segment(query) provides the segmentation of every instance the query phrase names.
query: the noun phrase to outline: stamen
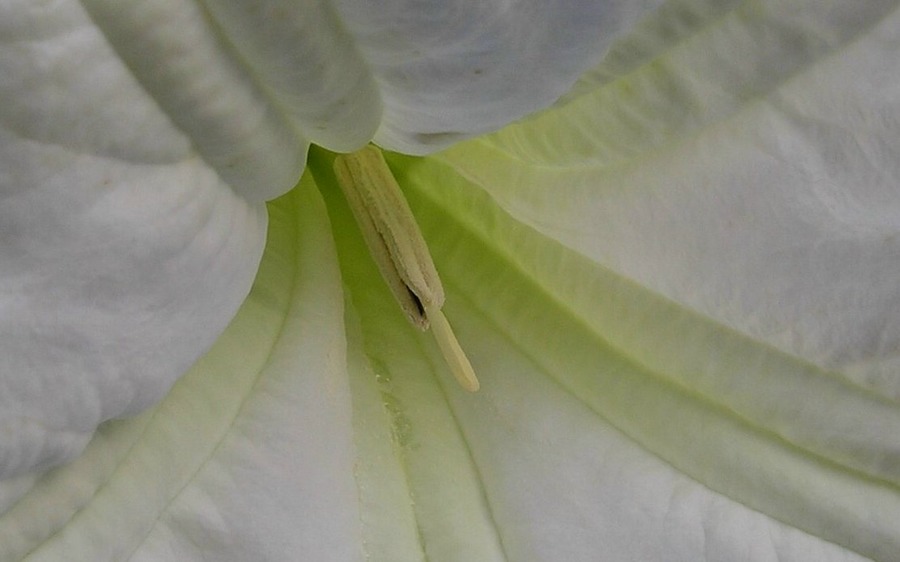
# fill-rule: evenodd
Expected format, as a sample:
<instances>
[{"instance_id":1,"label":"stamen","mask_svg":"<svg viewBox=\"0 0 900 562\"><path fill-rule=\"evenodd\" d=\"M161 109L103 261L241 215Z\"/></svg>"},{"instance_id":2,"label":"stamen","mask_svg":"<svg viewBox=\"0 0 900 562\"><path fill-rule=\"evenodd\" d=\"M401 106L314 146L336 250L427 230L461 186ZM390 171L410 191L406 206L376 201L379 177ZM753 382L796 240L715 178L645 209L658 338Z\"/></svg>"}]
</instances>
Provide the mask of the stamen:
<instances>
[{"instance_id":1,"label":"stamen","mask_svg":"<svg viewBox=\"0 0 900 562\"><path fill-rule=\"evenodd\" d=\"M444 300L444 291L426 243L401 190L378 148L370 145L354 153L336 156L333 166L337 181L343 192L374 260L392 293L412 324L425 331L431 326L434 337L452 373L462 387L471 392L478 390L479 384L471 365L441 310Z\"/></svg>"},{"instance_id":2,"label":"stamen","mask_svg":"<svg viewBox=\"0 0 900 562\"><path fill-rule=\"evenodd\" d=\"M470 362L461 347L448 321L439 308L427 308L426 313L431 322L431 331L452 373L462 388L470 392L475 392L481 387Z\"/></svg>"}]
</instances>

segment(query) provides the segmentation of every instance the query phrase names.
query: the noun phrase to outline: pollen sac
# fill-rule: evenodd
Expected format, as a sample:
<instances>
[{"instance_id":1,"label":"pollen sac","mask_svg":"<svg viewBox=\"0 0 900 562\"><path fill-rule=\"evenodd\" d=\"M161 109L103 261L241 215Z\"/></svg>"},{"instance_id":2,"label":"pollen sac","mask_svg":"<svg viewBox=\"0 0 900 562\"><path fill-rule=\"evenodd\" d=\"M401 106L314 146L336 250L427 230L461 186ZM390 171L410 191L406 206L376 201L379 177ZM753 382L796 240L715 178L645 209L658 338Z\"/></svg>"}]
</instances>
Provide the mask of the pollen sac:
<instances>
[{"instance_id":1,"label":"pollen sac","mask_svg":"<svg viewBox=\"0 0 900 562\"><path fill-rule=\"evenodd\" d=\"M381 273L404 312L412 323L424 330L429 324L425 310L430 307L441 309L444 301L444 291L426 243L402 192L378 148L370 145L354 153L336 156L334 169L338 182L359 225L367 245Z\"/></svg>"}]
</instances>

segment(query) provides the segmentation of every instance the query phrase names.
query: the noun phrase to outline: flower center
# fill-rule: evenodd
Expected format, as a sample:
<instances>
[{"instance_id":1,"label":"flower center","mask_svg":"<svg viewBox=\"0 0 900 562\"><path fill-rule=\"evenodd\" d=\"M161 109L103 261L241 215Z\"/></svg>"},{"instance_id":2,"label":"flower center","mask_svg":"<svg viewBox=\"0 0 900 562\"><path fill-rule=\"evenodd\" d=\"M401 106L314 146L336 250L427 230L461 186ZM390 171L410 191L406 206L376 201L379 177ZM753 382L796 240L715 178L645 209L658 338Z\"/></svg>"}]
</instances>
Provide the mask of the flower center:
<instances>
[{"instance_id":1,"label":"flower center","mask_svg":"<svg viewBox=\"0 0 900 562\"><path fill-rule=\"evenodd\" d=\"M366 244L378 268L395 298L411 323L424 331L430 328L446 362L457 381L465 389L473 392L479 389L479 382L449 323L441 310L445 299L444 290L425 241L405 198L379 149L371 144L356 152L337 156L333 163L335 175L363 235Z\"/></svg>"}]
</instances>

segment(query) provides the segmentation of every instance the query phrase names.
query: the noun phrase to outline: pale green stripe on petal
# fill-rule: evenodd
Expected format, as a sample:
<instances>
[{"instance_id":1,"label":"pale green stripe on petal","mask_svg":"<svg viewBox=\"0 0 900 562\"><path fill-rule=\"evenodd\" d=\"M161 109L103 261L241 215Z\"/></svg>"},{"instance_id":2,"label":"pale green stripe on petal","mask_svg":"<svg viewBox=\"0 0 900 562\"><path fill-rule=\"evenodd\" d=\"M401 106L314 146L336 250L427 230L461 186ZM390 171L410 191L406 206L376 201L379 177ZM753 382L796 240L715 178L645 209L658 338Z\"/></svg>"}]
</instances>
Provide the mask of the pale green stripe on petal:
<instances>
[{"instance_id":1,"label":"pale green stripe on petal","mask_svg":"<svg viewBox=\"0 0 900 562\"><path fill-rule=\"evenodd\" d=\"M900 546L895 523L900 515L900 502L895 463L900 407L759 342L736 333L592 263L515 222L463 179L453 180L453 170L435 163L394 161L403 171L399 181L412 190L411 205L417 211L443 276L476 304L538 367L611 424L688 475L731 498L809 532L868 555L887 560ZM478 366L481 378L490 378L490 371ZM473 230L473 238L462 237L460 229ZM448 316L454 317L448 300Z\"/></svg>"},{"instance_id":2,"label":"pale green stripe on petal","mask_svg":"<svg viewBox=\"0 0 900 562\"><path fill-rule=\"evenodd\" d=\"M457 402L469 445L481 469L482 478L510 560L524 561L573 560L720 560L753 562L854 561L863 559L848 550L781 523L699 484L626 436L575 393L554 378L566 365L561 362L555 369L537 358L559 340L546 341L545 334L572 328L561 322L542 322L558 311L537 311L531 306L501 325L479 305L466 301L464 288L457 290L452 280L448 286L458 332L473 361L490 380L474 399ZM541 340L516 341L509 323L536 321ZM595 359L575 342L563 346L560 352ZM601 372L610 362L603 360L591 365L592 372ZM534 293L520 292L523 303L536 298ZM641 415L640 404L630 403L635 415Z\"/></svg>"},{"instance_id":3,"label":"pale green stripe on petal","mask_svg":"<svg viewBox=\"0 0 900 562\"><path fill-rule=\"evenodd\" d=\"M387 407L385 397L379 383L385 379L383 367L376 368L367 356L360 319L348 293L345 304L348 347L348 365L353 403L354 440L358 457L354 475L358 484L363 547L370 560L388 560L394 562L420 561L426 557L416 516L415 506L402 456L396 452L405 424L395 411Z\"/></svg>"},{"instance_id":4,"label":"pale green stripe on petal","mask_svg":"<svg viewBox=\"0 0 900 562\"><path fill-rule=\"evenodd\" d=\"M891 66L893 50L890 33L895 27L897 0L864 0L856 2L805 0L728 0L670 0L638 24L632 32L615 44L601 64L584 75L557 107L513 124L482 140L484 145L495 147L512 157L551 168L632 166L660 151L670 150L740 113L758 110L769 98L778 103L779 92L817 68L853 54L858 42L872 35L862 57ZM835 72L831 78L819 79L819 91L799 90L794 101L814 107L838 93L838 89L872 88L890 79L890 75L876 75L844 83Z\"/></svg>"},{"instance_id":5,"label":"pale green stripe on petal","mask_svg":"<svg viewBox=\"0 0 900 562\"><path fill-rule=\"evenodd\" d=\"M897 197L900 111L895 94L900 68L895 57L900 17L894 2L837 3L826 10L804 2L744 3L734 13L714 20L687 38L679 36L671 49L615 81L596 84L567 105L483 141L463 144L440 156L482 187L516 218L595 261L731 327L893 399L900 398L897 345L900 334L900 292L895 282L900 201ZM703 62L714 51L739 70L746 59L755 59L758 84L744 92L733 88L731 74ZM744 26L777 38L787 52L779 59L764 42L730 52L732 31ZM784 23L783 12L793 10L805 16L814 32L808 37ZM690 89L660 87L682 75L693 76ZM572 127L555 128L554 115Z\"/></svg>"},{"instance_id":6,"label":"pale green stripe on petal","mask_svg":"<svg viewBox=\"0 0 900 562\"><path fill-rule=\"evenodd\" d=\"M369 414L357 422L357 430L376 433L356 437L363 453L377 449L382 454L391 453L397 459L377 462L362 457L357 467L363 505L363 522L368 528L367 551L372 560L417 559L411 545L399 555L380 533L394 525L379 520L394 518L394 505L374 503L385 492L374 488L402 477L409 491L403 500L412 510L416 534L425 559L445 561L488 561L505 559L480 476L455 413L454 403L470 395L455 383L433 339L410 325L389 293L366 249L330 172L326 157L310 156L312 169L323 190L335 230L344 281L361 328L361 344L369 366L354 373L354 408L356 415ZM391 425L389 433L372 426L386 421ZM382 412L371 402L377 390ZM397 489L392 495L396 502L399 493ZM379 475L387 467L391 472ZM409 517L401 510L400 517Z\"/></svg>"},{"instance_id":7,"label":"pale green stripe on petal","mask_svg":"<svg viewBox=\"0 0 900 562\"><path fill-rule=\"evenodd\" d=\"M561 254L555 245L541 246L518 240L504 251L515 259L533 261L527 272L542 279L542 287L563 301L570 310L611 345L641 365L701 395L708 396L752 422L769 428L782 438L874 477L900 486L900 408L895 401L846 381L841 374L818 367L802 358L792 357L763 341L757 341L640 286L632 280L573 254ZM437 176L445 187L450 172L432 171L433 177L416 181L425 185L437 183ZM459 208L478 208L474 203L457 201Z\"/></svg>"}]
</instances>

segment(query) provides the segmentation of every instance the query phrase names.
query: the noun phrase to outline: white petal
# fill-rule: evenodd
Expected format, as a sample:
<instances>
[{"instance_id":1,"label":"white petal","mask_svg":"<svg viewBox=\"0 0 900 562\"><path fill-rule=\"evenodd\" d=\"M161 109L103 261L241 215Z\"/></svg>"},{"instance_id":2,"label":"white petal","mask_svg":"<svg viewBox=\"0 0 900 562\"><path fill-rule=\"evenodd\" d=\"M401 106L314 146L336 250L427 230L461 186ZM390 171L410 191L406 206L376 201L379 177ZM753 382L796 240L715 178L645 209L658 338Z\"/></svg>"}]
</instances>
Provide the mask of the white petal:
<instances>
[{"instance_id":1,"label":"white petal","mask_svg":"<svg viewBox=\"0 0 900 562\"><path fill-rule=\"evenodd\" d=\"M660 47L651 63L612 59L605 73L635 69L531 124L513 128L479 146L473 145L448 157L477 180L516 217L589 257L734 328L828 368L895 399L900 397L896 347L900 337L900 292L893 281L900 224L900 165L894 155L900 151L900 104L897 100L900 72L896 52L900 22L895 2L835 3L825 10L818 2L769 2L751 11L741 5L695 30L668 51ZM639 46L660 34L652 28L620 47L622 53L645 53ZM467 160L475 150L491 167Z\"/></svg>"},{"instance_id":2,"label":"white petal","mask_svg":"<svg viewBox=\"0 0 900 562\"><path fill-rule=\"evenodd\" d=\"M369 64L381 88L385 114L375 141L389 149L416 154L426 153L480 133L493 130L552 103L572 86L576 78L599 61L612 41L631 28L644 12L659 3L654 1L588 0L453 0L372 2L365 0L337 0L337 9Z\"/></svg>"},{"instance_id":3,"label":"white petal","mask_svg":"<svg viewBox=\"0 0 900 562\"><path fill-rule=\"evenodd\" d=\"M136 413L158 400L179 376L215 341L249 290L265 239L265 208L238 197L192 148L191 143L150 100L77 5L24 2L0 7L0 68L0 163L0 413L0 478L59 463L78 453L101 420Z\"/></svg>"},{"instance_id":4,"label":"white petal","mask_svg":"<svg viewBox=\"0 0 900 562\"><path fill-rule=\"evenodd\" d=\"M900 129L896 53L900 20L894 3L836 4L826 11L814 2L771 2L708 15L673 5L642 35L624 43L613 58L559 108L490 138L453 149L441 157L471 182L483 188L518 220L563 245L554 250L524 239L498 250L518 265L627 363L612 370L630 372L632 361L644 375L578 377L577 361L556 369L561 383L641 445L708 487L789 524L877 559L890 559L900 546L893 522L898 518L900 382L895 369L898 341L897 242ZM527 329L509 328L529 350L554 333L578 334L551 326L529 339ZM692 22L670 34L677 41L669 50L653 40L672 22ZM488 203L459 198L449 214L472 213ZM426 187L451 173L435 169L413 182ZM503 240L505 230L485 227L484 241ZM533 355L552 371L552 353ZM675 398L685 388L692 399ZM656 383L675 385L664 392ZM497 300L498 288L485 301Z\"/></svg>"},{"instance_id":5,"label":"white petal","mask_svg":"<svg viewBox=\"0 0 900 562\"><path fill-rule=\"evenodd\" d=\"M257 284L235 320L210 353L180 380L162 403L137 418L104 424L82 457L47 474L0 518L0 559L43 561L78 560L218 560L229 561L362 560L362 551L351 427L341 289L325 211L312 185L307 182L272 208L273 230ZM0 496L13 483L2 482Z\"/></svg>"},{"instance_id":6,"label":"white petal","mask_svg":"<svg viewBox=\"0 0 900 562\"><path fill-rule=\"evenodd\" d=\"M206 5L180 0L124 3L104 0L49 2L12 1L0 6L0 125L0 196L5 204L0 212L0 292L3 382L2 422L15 436L0 449L0 478L62 462L81 450L97 422L134 413L154 402L213 341L245 295L262 249L265 221L260 201L282 194L298 181L310 140L339 151L356 148L377 134L388 145L421 151L496 127L555 100L645 8L627 2L517 5L457 3L435 11L418 6L357 4L274 0L252 3L217 0ZM446 136L449 123L461 126Z\"/></svg>"},{"instance_id":7,"label":"white petal","mask_svg":"<svg viewBox=\"0 0 900 562\"><path fill-rule=\"evenodd\" d=\"M83 64L94 62L90 57L118 56L146 93L166 114L175 126L186 134L197 153L238 193L252 200L270 199L285 192L296 183L303 169L308 141L285 115L253 73L235 54L204 8L196 3L179 0L122 3L117 1L89 0L83 5L115 52L82 54ZM102 92L109 92L105 83L99 82L93 87ZM87 126L97 126L89 121Z\"/></svg>"},{"instance_id":8,"label":"white petal","mask_svg":"<svg viewBox=\"0 0 900 562\"><path fill-rule=\"evenodd\" d=\"M897 112L895 97L896 8L885 1L848 6L773 2L670 11L567 98L561 110L487 140L458 148L438 163L396 159L449 287L447 311L483 380L483 392L473 397L456 389L430 340L409 329L353 253L343 266L352 295L348 312L349 358L345 369L336 273L317 198L307 195L296 241L311 276L277 252L237 327L157 412L104 427L85 457L37 482L27 475L0 484L0 549L13 561L33 550L33 558L221 559L327 557L341 544L340 558L465 560L626 559L828 560L891 559L900 548L897 380L890 366L896 345L894 311ZM97 142L106 151L135 152L181 163L186 144L147 107L142 114L171 141L157 145ZM355 441L350 442L344 370L350 373ZM271 359L245 353L277 340ZM343 222L336 220L341 246L347 246ZM794 9L806 24L795 34ZM316 366L297 377L299 364ZM291 231L287 220L272 232Z\"/></svg>"},{"instance_id":9,"label":"white petal","mask_svg":"<svg viewBox=\"0 0 900 562\"><path fill-rule=\"evenodd\" d=\"M651 292L631 291L623 281L597 288L596 271L582 271L576 257L514 221L446 167L421 162L393 160L399 170L409 166L401 178L429 238L449 296L445 307L484 385L474 396L458 388L430 337L410 328L383 288L370 284L376 273L359 241L347 234L353 229L338 196L328 198L351 302L361 325L358 337L369 359L368 368L351 374L360 462L358 468L367 554L374 560L636 560L862 560L853 551L816 537L707 488L655 455L677 449L676 460L694 457L706 476L720 469L735 485L749 489L752 477L777 478L764 484L789 490L806 467L815 481L819 465L764 437L673 385L655 379L661 376L602 340L618 327L631 331L618 310L600 332L588 326L559 298L572 299L565 277L589 299L606 289L606 300L636 313L635 330L661 319L651 313L671 315ZM889 531L900 507L896 494L874 486L850 504L875 513L883 509L881 532ZM773 472L755 471L760 461L741 465L756 454L770 455ZM841 475L816 490L845 494ZM705 321L681 317L684 326L695 329ZM541 277L555 275L556 288L541 286ZM856 543L878 537L861 534ZM863 479L852 484L866 491Z\"/></svg>"},{"instance_id":10,"label":"white petal","mask_svg":"<svg viewBox=\"0 0 900 562\"><path fill-rule=\"evenodd\" d=\"M412 22L397 19L396 34L350 38L368 6L343 6L340 13L320 2L210 3L209 11L194 2L175 1L122 3L96 0L81 3L14 2L3 5L0 29L3 104L0 155L4 168L0 189L4 202L0 248L5 265L1 289L4 365L3 423L16 435L0 454L0 478L57 463L76 455L99 421L139 411L159 398L178 375L209 346L244 295L260 253L265 223L261 207L241 201L234 193L256 202L285 192L299 177L309 139L343 151L369 141L382 122L378 66ZM495 51L478 70L511 69L514 57L531 56L519 48L521 28L543 18L542 39L527 40L541 51L560 22L523 8L482 29L484 18L441 18L450 54L423 28L407 39L427 40L422 52L439 52L425 67L407 45L388 58L418 61L414 97L426 96L442 106L449 100L432 97L475 51ZM566 55L559 79L538 81L554 90L515 97L523 82L496 92L497 78L479 78L474 99L468 86L452 95L452 120L484 99L510 108L488 123L478 116L469 134L495 127L551 101L599 52L609 37L574 49L579 37L600 24L579 17L581 27L536 64ZM487 43L500 29L506 40L496 49ZM410 101L391 96L394 106ZM620 25L618 16L603 21Z\"/></svg>"},{"instance_id":11,"label":"white petal","mask_svg":"<svg viewBox=\"0 0 900 562\"><path fill-rule=\"evenodd\" d=\"M185 0L122 3L110 0L88 0L84 6L150 94L194 140L200 153L240 190L270 195L286 188L280 172L290 170L291 154L302 159L302 147L307 140L336 151L353 151L372 139L393 150L423 154L494 129L551 104L568 90L579 76L598 62L612 41L662 0L620 0L516 0L444 0L429 2L346 0L267 0L249 3L238 0L214 0L201 4Z\"/></svg>"}]
</instances>

